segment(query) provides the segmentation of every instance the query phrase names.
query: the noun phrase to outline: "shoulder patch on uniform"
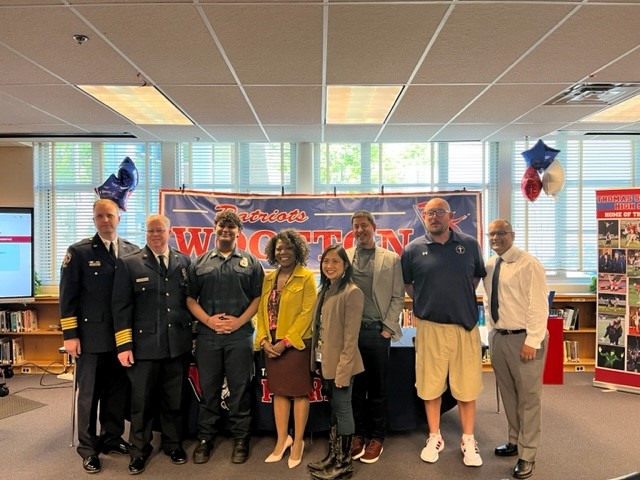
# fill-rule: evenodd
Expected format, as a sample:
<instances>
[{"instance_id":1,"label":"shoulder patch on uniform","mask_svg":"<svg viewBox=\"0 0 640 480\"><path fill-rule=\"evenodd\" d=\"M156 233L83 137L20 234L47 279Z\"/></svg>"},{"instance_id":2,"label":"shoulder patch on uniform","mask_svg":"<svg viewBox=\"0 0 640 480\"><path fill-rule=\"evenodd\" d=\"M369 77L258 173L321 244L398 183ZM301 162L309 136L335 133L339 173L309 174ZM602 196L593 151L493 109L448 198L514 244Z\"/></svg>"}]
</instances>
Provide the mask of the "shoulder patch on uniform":
<instances>
[{"instance_id":1,"label":"shoulder patch on uniform","mask_svg":"<svg viewBox=\"0 0 640 480\"><path fill-rule=\"evenodd\" d=\"M70 262L72 258L72 254L71 253L68 249L63 260L62 264L62 268L66 268Z\"/></svg>"}]
</instances>

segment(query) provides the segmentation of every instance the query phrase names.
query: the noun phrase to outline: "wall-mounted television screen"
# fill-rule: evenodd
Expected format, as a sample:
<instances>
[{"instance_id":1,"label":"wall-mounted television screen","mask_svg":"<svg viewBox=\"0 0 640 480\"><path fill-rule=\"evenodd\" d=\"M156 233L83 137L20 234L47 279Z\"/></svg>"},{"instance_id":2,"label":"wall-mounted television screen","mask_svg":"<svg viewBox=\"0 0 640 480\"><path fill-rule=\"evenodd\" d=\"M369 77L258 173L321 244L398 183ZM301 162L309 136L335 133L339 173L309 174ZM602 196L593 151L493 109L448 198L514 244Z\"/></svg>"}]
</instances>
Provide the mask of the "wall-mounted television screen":
<instances>
[{"instance_id":1,"label":"wall-mounted television screen","mask_svg":"<svg viewBox=\"0 0 640 480\"><path fill-rule=\"evenodd\" d=\"M34 297L34 208L22 207L8 207L0 206L0 303L15 303L32 302Z\"/></svg>"}]
</instances>

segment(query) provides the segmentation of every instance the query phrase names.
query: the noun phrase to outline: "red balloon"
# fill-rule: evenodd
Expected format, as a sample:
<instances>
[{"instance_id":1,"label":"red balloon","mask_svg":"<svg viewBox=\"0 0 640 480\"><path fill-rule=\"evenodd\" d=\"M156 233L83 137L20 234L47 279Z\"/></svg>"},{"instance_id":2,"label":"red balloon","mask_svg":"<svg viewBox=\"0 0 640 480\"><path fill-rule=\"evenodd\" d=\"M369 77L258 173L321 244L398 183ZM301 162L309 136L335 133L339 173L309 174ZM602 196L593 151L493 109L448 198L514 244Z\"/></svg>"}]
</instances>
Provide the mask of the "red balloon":
<instances>
[{"instance_id":1,"label":"red balloon","mask_svg":"<svg viewBox=\"0 0 640 480\"><path fill-rule=\"evenodd\" d=\"M536 200L540 194L542 190L542 181L538 172L534 167L528 167L525 171L521 181L521 189L523 196L527 199L532 202Z\"/></svg>"}]
</instances>

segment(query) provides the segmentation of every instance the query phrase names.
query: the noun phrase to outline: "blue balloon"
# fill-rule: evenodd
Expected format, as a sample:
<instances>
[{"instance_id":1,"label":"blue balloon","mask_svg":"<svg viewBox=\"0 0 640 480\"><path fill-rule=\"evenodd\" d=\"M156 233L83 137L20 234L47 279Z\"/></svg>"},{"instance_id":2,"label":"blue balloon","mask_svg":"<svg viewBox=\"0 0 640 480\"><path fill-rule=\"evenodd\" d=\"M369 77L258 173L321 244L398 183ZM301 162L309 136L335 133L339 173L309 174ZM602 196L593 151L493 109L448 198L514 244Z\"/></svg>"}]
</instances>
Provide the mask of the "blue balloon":
<instances>
[{"instance_id":1,"label":"blue balloon","mask_svg":"<svg viewBox=\"0 0 640 480\"><path fill-rule=\"evenodd\" d=\"M117 177L120 182L124 185L128 186L131 191L135 190L139 180L138 176L138 172L136 167L133 161L127 156L120 164Z\"/></svg>"},{"instance_id":2,"label":"blue balloon","mask_svg":"<svg viewBox=\"0 0 640 480\"><path fill-rule=\"evenodd\" d=\"M542 140L540 140L531 148L521 153L528 167L532 167L539 172L543 172L554 160L560 150L555 149L547 146Z\"/></svg>"},{"instance_id":3,"label":"blue balloon","mask_svg":"<svg viewBox=\"0 0 640 480\"><path fill-rule=\"evenodd\" d=\"M126 211L126 204L129 197L138 184L138 171L133 161L127 156L119 165L118 175L111 174L103 184L93 190L102 199L109 199L115 202L121 210Z\"/></svg>"}]
</instances>

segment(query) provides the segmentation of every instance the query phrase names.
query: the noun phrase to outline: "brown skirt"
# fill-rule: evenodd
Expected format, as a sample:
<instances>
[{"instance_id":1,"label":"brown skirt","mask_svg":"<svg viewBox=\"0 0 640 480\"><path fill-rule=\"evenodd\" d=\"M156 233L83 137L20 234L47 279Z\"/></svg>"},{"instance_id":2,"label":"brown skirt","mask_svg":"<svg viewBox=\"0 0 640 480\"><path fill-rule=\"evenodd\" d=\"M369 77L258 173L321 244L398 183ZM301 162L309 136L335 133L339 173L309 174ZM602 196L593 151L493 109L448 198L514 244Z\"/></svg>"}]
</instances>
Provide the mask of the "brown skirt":
<instances>
[{"instance_id":1,"label":"brown skirt","mask_svg":"<svg viewBox=\"0 0 640 480\"><path fill-rule=\"evenodd\" d=\"M304 350L298 350L293 347L287 348L280 357L274 358L264 357L267 381L267 386L270 392L276 395L291 397L299 397L308 396L311 388L310 355L311 349L307 345Z\"/></svg>"}]
</instances>

